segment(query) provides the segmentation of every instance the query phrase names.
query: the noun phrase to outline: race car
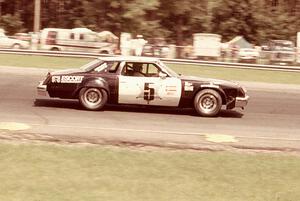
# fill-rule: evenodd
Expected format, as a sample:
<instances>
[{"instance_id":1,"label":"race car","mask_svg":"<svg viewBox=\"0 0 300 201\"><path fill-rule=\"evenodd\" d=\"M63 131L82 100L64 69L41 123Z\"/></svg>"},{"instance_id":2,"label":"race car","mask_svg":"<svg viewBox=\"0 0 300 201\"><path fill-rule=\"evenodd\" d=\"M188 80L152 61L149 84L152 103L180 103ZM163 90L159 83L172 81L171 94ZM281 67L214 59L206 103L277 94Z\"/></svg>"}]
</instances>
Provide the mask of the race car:
<instances>
[{"instance_id":1,"label":"race car","mask_svg":"<svg viewBox=\"0 0 300 201\"><path fill-rule=\"evenodd\" d=\"M217 116L223 105L225 109L243 108L247 105L249 98L245 88L236 83L227 81L189 76L185 76L179 75L157 58L143 57L127 57L119 56L117 57L105 57L96 59L78 69L62 70L48 73L45 80L39 83L37 90L39 96L44 96L52 98L73 99L78 99L81 105L88 110L101 110L107 104L143 105L152 106L162 106L184 108L194 108L199 115L208 117Z\"/></svg>"}]
</instances>

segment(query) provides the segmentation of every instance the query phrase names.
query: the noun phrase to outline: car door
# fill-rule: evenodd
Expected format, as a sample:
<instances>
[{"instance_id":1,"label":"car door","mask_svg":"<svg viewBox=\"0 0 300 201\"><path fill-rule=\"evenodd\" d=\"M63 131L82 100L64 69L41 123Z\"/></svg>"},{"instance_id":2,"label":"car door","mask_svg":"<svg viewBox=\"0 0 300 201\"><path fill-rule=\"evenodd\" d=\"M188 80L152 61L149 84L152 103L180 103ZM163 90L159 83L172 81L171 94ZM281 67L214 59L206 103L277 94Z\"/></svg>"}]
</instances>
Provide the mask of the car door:
<instances>
[{"instance_id":1,"label":"car door","mask_svg":"<svg viewBox=\"0 0 300 201\"><path fill-rule=\"evenodd\" d=\"M128 62L126 62L121 73L119 77L119 94L118 103L125 104L153 105L162 106L178 106L180 101L181 93L181 80L176 77L172 77L164 72L154 63ZM142 65L140 72L135 74L135 65Z\"/></svg>"}]
</instances>

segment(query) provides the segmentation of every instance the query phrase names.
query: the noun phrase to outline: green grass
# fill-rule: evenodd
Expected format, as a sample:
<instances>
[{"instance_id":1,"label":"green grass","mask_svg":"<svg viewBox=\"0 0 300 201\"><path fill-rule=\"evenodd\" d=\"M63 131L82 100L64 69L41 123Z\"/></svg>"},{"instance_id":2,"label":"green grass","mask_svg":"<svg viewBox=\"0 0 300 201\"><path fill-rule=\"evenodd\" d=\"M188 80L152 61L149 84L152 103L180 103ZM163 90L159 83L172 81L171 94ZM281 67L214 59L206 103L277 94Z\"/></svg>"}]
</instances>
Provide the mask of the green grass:
<instances>
[{"instance_id":1,"label":"green grass","mask_svg":"<svg viewBox=\"0 0 300 201\"><path fill-rule=\"evenodd\" d=\"M262 82L271 83L296 84L300 84L300 72L294 72L272 71L264 70L242 69L231 69L219 67L203 67L191 65L170 64L170 67L179 73L186 75L193 75L197 76L214 78L231 80L248 81Z\"/></svg>"},{"instance_id":2,"label":"green grass","mask_svg":"<svg viewBox=\"0 0 300 201\"><path fill-rule=\"evenodd\" d=\"M82 58L60 57L41 56L29 55L18 55L4 54L0 54L0 66L5 66L26 67L42 68L51 69L57 69L74 68L79 67L83 65L92 60L92 59L86 58Z\"/></svg>"},{"instance_id":3,"label":"green grass","mask_svg":"<svg viewBox=\"0 0 300 201\"><path fill-rule=\"evenodd\" d=\"M97 201L101 200L118 201L167 201L171 200L182 201L275 201L298 201L300 196L300 158L296 156L290 156L278 154L244 154L224 152L203 152L156 150L149 151L124 148L80 146L28 145L0 144L0 200L19 201L36 201L40 200L63 201Z\"/></svg>"},{"instance_id":4,"label":"green grass","mask_svg":"<svg viewBox=\"0 0 300 201\"><path fill-rule=\"evenodd\" d=\"M261 70L239 69L225 68L217 67L201 66L189 65L169 64L169 66L177 72L186 75L193 75L197 76L215 78L231 80L244 81L264 82L271 83L296 84L300 84L300 72L285 72L275 71ZM16 55L4 54L0 54L0 66L8 66L31 67L44 68L51 69L55 69L74 68L79 67L84 64L91 60L87 58L71 58L59 57L37 56Z\"/></svg>"}]
</instances>

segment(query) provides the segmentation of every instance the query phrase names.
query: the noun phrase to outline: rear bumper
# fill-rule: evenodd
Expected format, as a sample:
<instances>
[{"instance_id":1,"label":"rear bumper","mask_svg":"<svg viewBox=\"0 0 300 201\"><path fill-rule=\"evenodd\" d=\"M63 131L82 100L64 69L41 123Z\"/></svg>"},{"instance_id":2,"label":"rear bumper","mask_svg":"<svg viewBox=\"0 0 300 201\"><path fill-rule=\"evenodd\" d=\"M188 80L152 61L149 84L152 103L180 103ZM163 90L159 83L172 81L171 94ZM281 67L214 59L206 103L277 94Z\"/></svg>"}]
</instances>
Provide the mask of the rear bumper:
<instances>
[{"instance_id":1,"label":"rear bumper","mask_svg":"<svg viewBox=\"0 0 300 201\"><path fill-rule=\"evenodd\" d=\"M255 56L240 56L239 59L242 60L255 60L258 58Z\"/></svg>"},{"instance_id":2,"label":"rear bumper","mask_svg":"<svg viewBox=\"0 0 300 201\"><path fill-rule=\"evenodd\" d=\"M235 107L244 108L248 103L250 97L247 95L244 97L236 97L235 102Z\"/></svg>"},{"instance_id":3,"label":"rear bumper","mask_svg":"<svg viewBox=\"0 0 300 201\"><path fill-rule=\"evenodd\" d=\"M44 85L43 82L40 82L38 86L37 87L37 98L50 98L49 94L47 90L47 85Z\"/></svg>"}]
</instances>

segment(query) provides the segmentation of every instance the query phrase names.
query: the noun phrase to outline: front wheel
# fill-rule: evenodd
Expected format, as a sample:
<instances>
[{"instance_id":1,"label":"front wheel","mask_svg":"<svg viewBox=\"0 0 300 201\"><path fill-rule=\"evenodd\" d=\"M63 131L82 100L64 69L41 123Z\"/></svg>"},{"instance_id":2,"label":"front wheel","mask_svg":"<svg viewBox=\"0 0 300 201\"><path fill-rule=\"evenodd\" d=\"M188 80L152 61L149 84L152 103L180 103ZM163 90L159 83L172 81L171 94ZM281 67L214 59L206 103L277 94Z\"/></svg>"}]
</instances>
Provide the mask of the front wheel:
<instances>
[{"instance_id":1,"label":"front wheel","mask_svg":"<svg viewBox=\"0 0 300 201\"><path fill-rule=\"evenodd\" d=\"M79 96L79 100L82 106L87 109L90 110L99 110L103 108L107 101L108 97L107 93L104 89L92 88L84 88L80 90Z\"/></svg>"},{"instance_id":2,"label":"front wheel","mask_svg":"<svg viewBox=\"0 0 300 201\"><path fill-rule=\"evenodd\" d=\"M194 107L198 114L202 116L211 117L216 116L219 112L221 110L222 104L222 99L220 95L217 91L210 89L206 89L199 91L196 95L194 99Z\"/></svg>"}]
</instances>

